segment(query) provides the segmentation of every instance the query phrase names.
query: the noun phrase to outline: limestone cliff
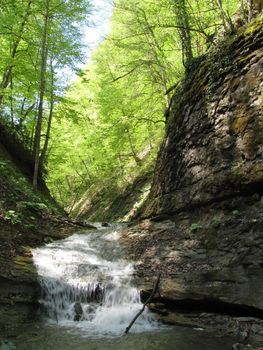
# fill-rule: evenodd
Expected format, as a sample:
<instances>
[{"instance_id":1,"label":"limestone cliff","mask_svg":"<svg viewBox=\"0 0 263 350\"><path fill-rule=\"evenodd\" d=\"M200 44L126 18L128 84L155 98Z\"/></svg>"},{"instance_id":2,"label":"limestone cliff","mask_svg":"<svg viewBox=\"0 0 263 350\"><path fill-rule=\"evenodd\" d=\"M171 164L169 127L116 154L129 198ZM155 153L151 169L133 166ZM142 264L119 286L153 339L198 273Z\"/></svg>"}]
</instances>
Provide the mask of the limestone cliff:
<instances>
[{"instance_id":1,"label":"limestone cliff","mask_svg":"<svg viewBox=\"0 0 263 350\"><path fill-rule=\"evenodd\" d=\"M158 270L162 272L161 291L161 300L168 300L174 305L194 305L214 312L218 308L224 313L239 313L252 316L263 316L263 252L263 117L262 113L263 91L263 22L261 18L242 29L234 36L218 43L217 49L195 63L174 95L168 116L166 136L159 153L152 187L142 215L145 220L127 229L124 241L132 257L140 262L137 266L138 282L144 288L150 288Z\"/></svg>"}]
</instances>

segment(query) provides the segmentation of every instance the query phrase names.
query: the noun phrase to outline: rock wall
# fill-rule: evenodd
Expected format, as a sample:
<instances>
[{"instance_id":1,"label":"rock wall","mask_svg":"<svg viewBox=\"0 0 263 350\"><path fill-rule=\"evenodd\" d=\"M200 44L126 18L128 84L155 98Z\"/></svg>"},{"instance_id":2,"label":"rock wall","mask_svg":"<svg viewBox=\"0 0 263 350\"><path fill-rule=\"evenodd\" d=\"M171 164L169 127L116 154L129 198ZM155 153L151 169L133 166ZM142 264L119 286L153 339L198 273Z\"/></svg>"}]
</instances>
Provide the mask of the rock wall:
<instances>
[{"instance_id":1,"label":"rock wall","mask_svg":"<svg viewBox=\"0 0 263 350\"><path fill-rule=\"evenodd\" d=\"M195 64L185 78L179 90L174 96L168 118L166 137L160 151L150 196L143 215L149 217L155 215L179 212L186 208L200 206L227 198L233 197L241 193L248 194L263 191L263 80L263 56L262 43L263 39L262 20L258 19L248 28L226 42L219 43L216 52L212 53Z\"/></svg>"},{"instance_id":2,"label":"rock wall","mask_svg":"<svg viewBox=\"0 0 263 350\"><path fill-rule=\"evenodd\" d=\"M262 110L263 100L263 21L261 17L242 30L238 34L219 45L216 51L200 59L186 76L179 90L175 93L168 119L166 136L159 154L152 187L142 215L143 220L126 229L123 242L133 259L139 262L136 267L138 284L145 290L151 288L159 270L162 274L160 286L161 301L169 301L170 305L181 307L197 307L215 312L263 317L263 301L262 297L263 281L263 118Z\"/></svg>"}]
</instances>

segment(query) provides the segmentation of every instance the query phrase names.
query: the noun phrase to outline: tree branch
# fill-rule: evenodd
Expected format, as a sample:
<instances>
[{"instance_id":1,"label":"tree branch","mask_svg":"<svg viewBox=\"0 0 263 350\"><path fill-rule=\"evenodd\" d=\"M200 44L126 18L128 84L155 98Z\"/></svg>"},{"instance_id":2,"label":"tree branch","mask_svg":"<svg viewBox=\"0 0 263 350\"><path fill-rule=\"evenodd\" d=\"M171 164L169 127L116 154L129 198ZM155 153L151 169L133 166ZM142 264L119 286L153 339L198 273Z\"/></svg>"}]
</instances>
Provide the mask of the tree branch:
<instances>
[{"instance_id":1,"label":"tree branch","mask_svg":"<svg viewBox=\"0 0 263 350\"><path fill-rule=\"evenodd\" d=\"M119 77L113 79L111 82L115 82L131 74L138 68L144 64L142 63L139 65L134 67L129 71L120 76L117 76Z\"/></svg>"},{"instance_id":2,"label":"tree branch","mask_svg":"<svg viewBox=\"0 0 263 350\"><path fill-rule=\"evenodd\" d=\"M161 275L160 271L157 278L157 279L154 285L154 287L149 297L143 305L142 309L140 310L132 320L129 325L126 329L124 333L125 334L127 334L137 319L143 312L147 304L149 304L155 295L157 293L160 281Z\"/></svg>"}]
</instances>

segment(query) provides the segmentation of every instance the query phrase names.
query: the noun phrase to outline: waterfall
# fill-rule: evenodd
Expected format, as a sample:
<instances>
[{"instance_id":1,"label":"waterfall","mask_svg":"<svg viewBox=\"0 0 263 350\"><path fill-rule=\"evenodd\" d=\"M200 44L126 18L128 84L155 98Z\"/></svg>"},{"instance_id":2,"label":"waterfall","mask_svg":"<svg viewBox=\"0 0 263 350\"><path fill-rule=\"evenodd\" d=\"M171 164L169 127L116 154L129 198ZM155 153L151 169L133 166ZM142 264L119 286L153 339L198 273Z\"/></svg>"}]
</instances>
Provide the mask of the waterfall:
<instances>
[{"instance_id":1,"label":"waterfall","mask_svg":"<svg viewBox=\"0 0 263 350\"><path fill-rule=\"evenodd\" d=\"M54 242L33 251L33 259L39 275L39 281L41 288L41 296L39 301L47 320L62 326L69 326L99 335L112 334L121 334L142 306L139 292L133 284L133 264L123 259L119 237L121 230L117 228L108 228L95 231L77 233L66 239ZM158 326L147 309L138 319L132 329L133 333L154 329Z\"/></svg>"}]
</instances>

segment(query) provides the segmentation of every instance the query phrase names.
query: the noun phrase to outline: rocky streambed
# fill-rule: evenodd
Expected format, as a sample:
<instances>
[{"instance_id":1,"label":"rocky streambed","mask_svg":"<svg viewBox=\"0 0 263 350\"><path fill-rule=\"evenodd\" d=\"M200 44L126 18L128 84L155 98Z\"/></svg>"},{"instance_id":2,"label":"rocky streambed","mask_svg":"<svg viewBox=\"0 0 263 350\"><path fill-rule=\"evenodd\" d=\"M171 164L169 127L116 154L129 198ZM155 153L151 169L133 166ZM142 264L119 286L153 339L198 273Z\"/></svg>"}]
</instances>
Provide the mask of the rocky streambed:
<instances>
[{"instance_id":1,"label":"rocky streambed","mask_svg":"<svg viewBox=\"0 0 263 350\"><path fill-rule=\"evenodd\" d=\"M225 344L230 348L233 344L238 349L260 349L263 345L263 329L261 292L262 252L261 247L263 243L260 232L263 222L263 206L260 196L250 196L212 205L204 211L200 209L172 217L158 217L131 224L118 233L121 253L128 260L134 262L134 277L137 288L141 290L141 296L143 300L149 295L158 273L162 274L159 292L148 306L162 323L189 330L189 335L197 329L223 341L224 337L229 337ZM40 294L35 267L32 263L31 247L68 235L64 232L39 238L39 242L16 249L16 255L2 258L1 271L1 339L21 339L21 326L27 331L34 319L39 320L38 305L37 301Z\"/></svg>"},{"instance_id":2,"label":"rocky streambed","mask_svg":"<svg viewBox=\"0 0 263 350\"><path fill-rule=\"evenodd\" d=\"M76 225L67 223L65 219L52 217L53 218L40 218L37 230L29 230L19 225L11 225L0 219L0 298L0 338L15 335L21 327L32 322L37 315L38 309L39 286L37 280L37 272L33 264L32 255L32 249L52 241L64 238L77 229Z\"/></svg>"},{"instance_id":3,"label":"rocky streambed","mask_svg":"<svg viewBox=\"0 0 263 350\"><path fill-rule=\"evenodd\" d=\"M135 267L137 282L141 289L145 291L143 295L147 295L158 272L162 274L160 286L160 293L150 307L160 313L163 322L216 329L221 332L240 335L240 343L263 347L263 300L262 296L263 284L263 237L262 233L263 221L263 198L259 195L255 194L251 196L240 196L220 202L183 212L173 216L164 215L142 221L127 228L122 237L123 243L129 254L130 258L137 262Z\"/></svg>"},{"instance_id":4,"label":"rocky streambed","mask_svg":"<svg viewBox=\"0 0 263 350\"><path fill-rule=\"evenodd\" d=\"M48 244L33 250L34 259L42 289L42 293L36 285L37 274L35 269L32 265L31 255L15 258L16 270L12 270L16 278L16 288L14 283L11 291L12 277L7 284L3 284L3 290L6 294L6 299L1 300L5 314L1 315L1 322L3 326L1 334L1 349L65 349L74 347L78 349L85 349L87 342L97 349L131 349L135 347L139 349L148 348L155 350L172 348L176 345L179 350L191 350L194 343L196 349L220 349L224 346L229 349L236 340L236 335L225 332L219 332L217 316L211 314L193 315L183 315L179 313L171 313L171 307L159 299L159 306L156 302L150 306L150 310L159 312L150 314L147 310L127 337L121 337L126 327L140 307L138 289L134 283L134 268L131 260L126 258L127 251L121 238L125 231L108 228L97 232L82 231L68 238ZM103 297L98 300L94 292L99 282ZM82 311L76 320L76 303ZM41 311L37 306L36 301L40 297ZM18 274L19 270L24 270L25 275ZM200 318L208 320L201 325ZM161 320L170 325L167 329ZM226 321L221 317L221 323ZM52 237L45 237L46 241ZM212 326L208 328L209 321ZM164 315L160 319L159 314ZM27 289L30 284L31 289Z\"/></svg>"}]
</instances>

